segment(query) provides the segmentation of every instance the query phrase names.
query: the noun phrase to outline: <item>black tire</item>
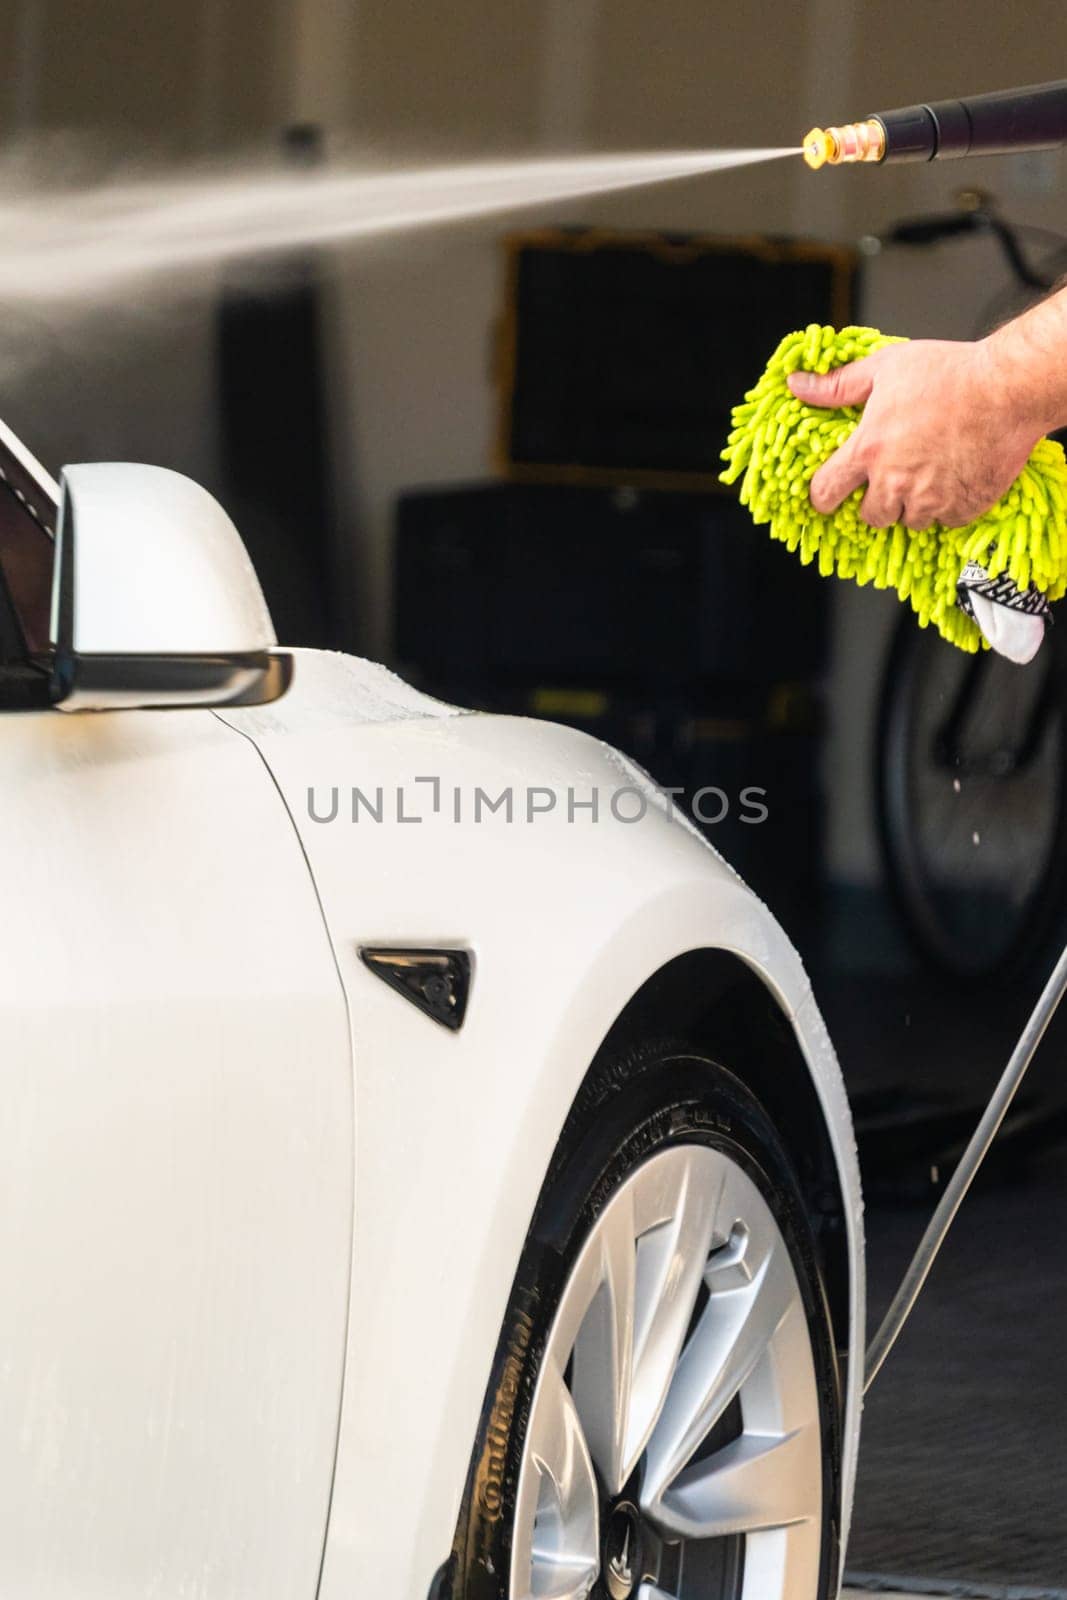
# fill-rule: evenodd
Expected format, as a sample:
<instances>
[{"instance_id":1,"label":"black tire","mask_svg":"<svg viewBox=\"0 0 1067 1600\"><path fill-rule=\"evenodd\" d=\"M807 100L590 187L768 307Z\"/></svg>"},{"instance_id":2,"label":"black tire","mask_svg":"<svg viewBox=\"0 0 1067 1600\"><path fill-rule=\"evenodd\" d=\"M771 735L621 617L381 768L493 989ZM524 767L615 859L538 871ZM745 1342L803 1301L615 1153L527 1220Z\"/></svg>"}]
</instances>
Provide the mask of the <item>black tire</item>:
<instances>
[{"instance_id":1,"label":"black tire","mask_svg":"<svg viewBox=\"0 0 1067 1600\"><path fill-rule=\"evenodd\" d=\"M819 1394L823 1451L823 1532L818 1594L796 1596L794 1600L830 1600L838 1591L841 1432L839 1383L830 1319L810 1223L791 1161L768 1115L742 1082L726 1069L687 1046L657 1043L597 1064L565 1124L524 1248L504 1321L473 1454L451 1560L442 1576L441 1595L456 1600L499 1600L508 1593L511 1528L523 1442L542 1352L566 1278L594 1221L621 1183L648 1158L672 1144L703 1143L729 1154L754 1181L769 1204L789 1248L807 1314ZM739 1563L725 1558L719 1594L708 1592L708 1600L733 1600L738 1590Z\"/></svg>"}]
</instances>

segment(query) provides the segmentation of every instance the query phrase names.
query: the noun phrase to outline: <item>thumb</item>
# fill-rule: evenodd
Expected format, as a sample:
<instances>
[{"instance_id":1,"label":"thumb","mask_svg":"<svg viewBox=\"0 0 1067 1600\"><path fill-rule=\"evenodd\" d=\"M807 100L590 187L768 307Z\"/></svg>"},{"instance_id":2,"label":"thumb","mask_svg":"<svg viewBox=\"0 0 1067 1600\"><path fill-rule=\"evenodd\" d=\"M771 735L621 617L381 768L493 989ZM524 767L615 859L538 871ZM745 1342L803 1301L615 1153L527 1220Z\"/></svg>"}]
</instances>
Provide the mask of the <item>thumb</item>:
<instances>
[{"instance_id":1,"label":"thumb","mask_svg":"<svg viewBox=\"0 0 1067 1600\"><path fill-rule=\"evenodd\" d=\"M789 375L787 381L792 394L803 402L816 406L833 408L848 405L863 405L871 395L875 373L871 363L874 358L869 356L822 374L798 370Z\"/></svg>"}]
</instances>

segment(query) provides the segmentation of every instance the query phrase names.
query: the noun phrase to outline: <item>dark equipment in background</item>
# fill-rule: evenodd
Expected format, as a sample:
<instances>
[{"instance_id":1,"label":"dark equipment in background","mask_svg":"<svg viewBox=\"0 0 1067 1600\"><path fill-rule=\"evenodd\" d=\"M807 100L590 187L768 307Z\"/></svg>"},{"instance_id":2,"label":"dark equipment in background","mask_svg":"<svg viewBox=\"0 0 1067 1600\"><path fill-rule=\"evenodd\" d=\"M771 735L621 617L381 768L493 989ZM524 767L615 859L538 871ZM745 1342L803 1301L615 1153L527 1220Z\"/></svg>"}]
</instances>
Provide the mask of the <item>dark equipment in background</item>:
<instances>
[{"instance_id":1,"label":"dark equipment in background","mask_svg":"<svg viewBox=\"0 0 1067 1600\"><path fill-rule=\"evenodd\" d=\"M583 728L624 750L665 787L771 906L804 949L815 937L823 873L819 771L823 714L819 682L828 662L830 588L753 530L747 515L715 482L732 400L757 377L766 352L785 326L850 319L855 262L850 254L813 245L551 230L507 241L508 298L499 343L501 469L511 482L408 494L399 501L396 534L396 652L402 670L447 699L499 711L542 716Z\"/></svg>"},{"instance_id":2,"label":"dark equipment in background","mask_svg":"<svg viewBox=\"0 0 1067 1600\"><path fill-rule=\"evenodd\" d=\"M342 642L334 569L327 444L328 428L320 330L320 285L314 256L294 257L231 280L221 296L217 322L222 497L241 533L257 572L279 637L292 646L336 646ZM290 163L311 166L320 159L320 132L312 125L299 125L287 130L282 143Z\"/></svg>"},{"instance_id":3,"label":"dark equipment in background","mask_svg":"<svg viewBox=\"0 0 1067 1600\"><path fill-rule=\"evenodd\" d=\"M753 239L737 240L584 230L543 230L507 239L506 303L499 341L500 417L497 464L511 480L721 490L719 453L729 431L731 405L761 372L768 349L788 330L815 321L843 326L852 319L856 258L850 251L802 242Z\"/></svg>"},{"instance_id":4,"label":"dark equipment in background","mask_svg":"<svg viewBox=\"0 0 1067 1600\"><path fill-rule=\"evenodd\" d=\"M487 485L404 496L399 504L396 545L397 652L404 670L447 699L500 712L548 717L586 730L627 752L662 785L683 791L677 799L733 864L801 940L810 930L820 888L821 844L818 762L822 712L815 682L827 662L827 587L766 540L754 539L746 513L727 497L542 485ZM761 804L770 812L765 822L751 821Z\"/></svg>"},{"instance_id":5,"label":"dark equipment in background","mask_svg":"<svg viewBox=\"0 0 1067 1600\"><path fill-rule=\"evenodd\" d=\"M995 238L1015 279L1026 288L1044 292L1052 287L1052 281L1046 273L1031 264L1022 247L1018 229L1000 216L987 195L975 190L963 192L960 206L953 212L923 216L903 220L892 227L881 240L882 244L920 247L963 236L986 233ZM1047 237L1044 230L1035 230Z\"/></svg>"}]
</instances>

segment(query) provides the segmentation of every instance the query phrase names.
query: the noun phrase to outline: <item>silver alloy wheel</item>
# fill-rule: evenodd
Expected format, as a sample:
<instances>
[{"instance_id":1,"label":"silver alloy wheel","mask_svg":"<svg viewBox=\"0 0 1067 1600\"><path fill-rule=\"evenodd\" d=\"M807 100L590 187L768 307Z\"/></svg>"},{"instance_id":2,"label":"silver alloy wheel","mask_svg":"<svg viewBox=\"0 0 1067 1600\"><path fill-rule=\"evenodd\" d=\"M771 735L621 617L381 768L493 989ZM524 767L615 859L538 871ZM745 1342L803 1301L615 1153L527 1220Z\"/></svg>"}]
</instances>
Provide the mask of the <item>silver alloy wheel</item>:
<instances>
[{"instance_id":1,"label":"silver alloy wheel","mask_svg":"<svg viewBox=\"0 0 1067 1600\"><path fill-rule=\"evenodd\" d=\"M509 1600L584 1600L598 1581L611 1600L671 1600L707 1594L708 1556L729 1541L744 1540L740 1600L817 1600L822 1540L822 1456L818 1391L804 1304L785 1240L763 1195L737 1163L720 1150L690 1143L662 1150L632 1172L600 1213L566 1281L545 1348L523 1445L512 1539Z\"/></svg>"}]
</instances>

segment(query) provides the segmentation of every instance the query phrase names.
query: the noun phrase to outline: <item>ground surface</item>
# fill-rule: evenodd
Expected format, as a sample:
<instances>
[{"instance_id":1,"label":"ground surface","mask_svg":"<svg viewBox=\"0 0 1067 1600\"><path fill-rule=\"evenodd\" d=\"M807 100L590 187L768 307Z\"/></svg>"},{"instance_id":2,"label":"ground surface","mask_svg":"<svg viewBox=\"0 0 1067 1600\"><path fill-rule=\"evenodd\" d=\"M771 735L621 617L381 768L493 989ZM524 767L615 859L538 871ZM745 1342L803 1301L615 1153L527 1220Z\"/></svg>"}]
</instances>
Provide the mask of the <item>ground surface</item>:
<instances>
[{"instance_id":1,"label":"ground surface","mask_svg":"<svg viewBox=\"0 0 1067 1600\"><path fill-rule=\"evenodd\" d=\"M855 1573L931 1578L930 1592L1067 1597L1067 1148L1062 1143L1001 1168L967 1202L910 1323L868 1398L848 1569ZM980 998L967 1001L938 989L854 983L822 995L852 1091L893 1082L953 1084L982 1098L996 1078L1018 1020ZM932 1205L933 1191L923 1204L884 1198L869 1205L870 1321L875 1325L909 1259ZM1033 1090L1049 1106L1067 1097L1067 1052L1062 1025L1045 1043Z\"/></svg>"}]
</instances>

